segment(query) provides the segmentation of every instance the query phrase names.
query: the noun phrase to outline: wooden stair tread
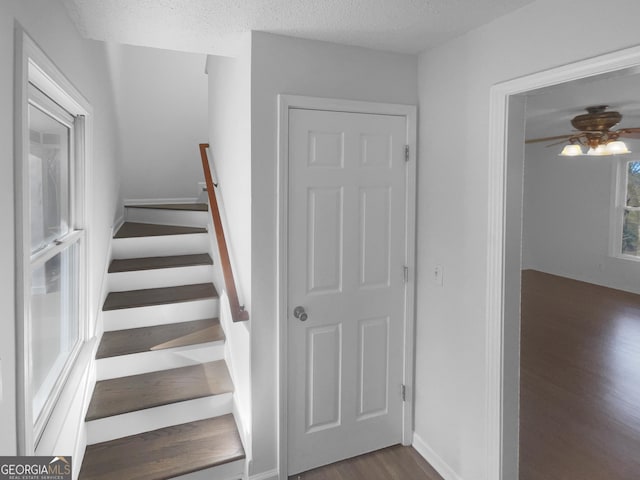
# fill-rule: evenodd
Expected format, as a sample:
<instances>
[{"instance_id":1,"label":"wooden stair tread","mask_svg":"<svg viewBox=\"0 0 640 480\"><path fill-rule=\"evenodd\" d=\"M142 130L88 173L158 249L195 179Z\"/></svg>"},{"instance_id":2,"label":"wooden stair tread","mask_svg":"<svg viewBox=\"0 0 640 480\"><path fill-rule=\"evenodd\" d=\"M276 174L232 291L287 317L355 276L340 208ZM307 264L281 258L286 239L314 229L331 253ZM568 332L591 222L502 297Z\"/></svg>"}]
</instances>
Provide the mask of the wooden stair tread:
<instances>
[{"instance_id":1,"label":"wooden stair tread","mask_svg":"<svg viewBox=\"0 0 640 480\"><path fill-rule=\"evenodd\" d=\"M143 223L129 222L125 222L116 233L114 237L116 239L129 238L135 238L151 236L179 235L186 234L194 234L207 233L207 229L202 227L191 227Z\"/></svg>"},{"instance_id":2,"label":"wooden stair tread","mask_svg":"<svg viewBox=\"0 0 640 480\"><path fill-rule=\"evenodd\" d=\"M109 480L116 479L139 480L155 480L171 478L204 469L243 459L245 455L233 416L227 414L222 416L164 428L89 446L87 447L79 477L83 480Z\"/></svg>"},{"instance_id":3,"label":"wooden stair tread","mask_svg":"<svg viewBox=\"0 0 640 480\"><path fill-rule=\"evenodd\" d=\"M211 265L214 263L208 253L195 254L171 256L153 257L145 257L129 259L116 259L112 261L109 267L108 273L116 273L134 271L182 267L206 265Z\"/></svg>"},{"instance_id":4,"label":"wooden stair tread","mask_svg":"<svg viewBox=\"0 0 640 480\"><path fill-rule=\"evenodd\" d=\"M98 359L143 352L153 351L210 342L220 341L225 339L224 333L217 318L208 319L145 327L106 332L103 335L96 357Z\"/></svg>"},{"instance_id":5,"label":"wooden stair tread","mask_svg":"<svg viewBox=\"0 0 640 480\"><path fill-rule=\"evenodd\" d=\"M126 205L125 208L132 208L155 209L169 210L190 211L208 211L208 204L204 203L168 203L164 204L154 204L132 205Z\"/></svg>"},{"instance_id":6,"label":"wooden stair tread","mask_svg":"<svg viewBox=\"0 0 640 480\"><path fill-rule=\"evenodd\" d=\"M112 292L108 294L103 307L103 311L177 303L212 298L217 298L218 295L213 283L198 284L156 288L118 292Z\"/></svg>"},{"instance_id":7,"label":"wooden stair tread","mask_svg":"<svg viewBox=\"0 0 640 480\"><path fill-rule=\"evenodd\" d=\"M201 364L99 381L96 384L86 417L87 421L189 400L232 392L233 385L224 360L218 360Z\"/></svg>"}]
</instances>

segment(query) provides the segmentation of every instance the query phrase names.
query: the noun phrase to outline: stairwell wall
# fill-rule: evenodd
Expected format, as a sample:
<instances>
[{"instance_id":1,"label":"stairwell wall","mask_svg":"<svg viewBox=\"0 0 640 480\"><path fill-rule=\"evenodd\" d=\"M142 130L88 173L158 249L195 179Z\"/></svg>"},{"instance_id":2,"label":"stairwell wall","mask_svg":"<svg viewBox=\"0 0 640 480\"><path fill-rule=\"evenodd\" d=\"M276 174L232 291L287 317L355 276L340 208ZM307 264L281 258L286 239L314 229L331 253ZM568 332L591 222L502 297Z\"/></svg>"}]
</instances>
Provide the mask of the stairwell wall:
<instances>
[{"instance_id":1,"label":"stairwell wall","mask_svg":"<svg viewBox=\"0 0 640 480\"><path fill-rule=\"evenodd\" d=\"M115 86L119 133L122 143L123 173L123 198L128 202L132 200L142 204L146 200L156 200L160 196L166 199L195 199L199 196L198 183L204 181L199 156L198 144L206 142L207 134L207 78L205 74L205 55L126 45L108 44Z\"/></svg>"},{"instance_id":2,"label":"stairwell wall","mask_svg":"<svg viewBox=\"0 0 640 480\"><path fill-rule=\"evenodd\" d=\"M250 121L251 95L250 89L251 75L251 34L245 34L238 41L235 57L207 56L208 87L209 97L208 102L209 128L207 140L210 144L209 160L214 173L214 182L218 182L217 195L240 303L248 310L252 319L251 263L252 259L251 250L251 125ZM228 363L234 384L234 397L244 435L247 458L251 458L251 411L250 328L251 322L233 323L226 295L221 298L220 318L225 332ZM215 247L213 251L218 275L216 286L220 291L225 290Z\"/></svg>"},{"instance_id":3,"label":"stairwell wall","mask_svg":"<svg viewBox=\"0 0 640 480\"><path fill-rule=\"evenodd\" d=\"M14 22L19 23L94 107L93 151L90 159L92 174L87 187L91 200L88 213L89 250L90 324L94 324L99 309L101 285L106 266L111 229L119 211L120 179L119 143L113 102L113 87L103 44L82 39L60 2L48 0L7 0L0 3L0 142L2 153L0 157L2 172L0 176L0 220L3 226L0 236L0 265L0 319L2 327L0 338L0 426L0 455L12 455L16 453L16 393L15 302L16 286L14 280L15 257L14 198L14 171L13 143L14 137L13 115L14 87ZM82 406L76 402L68 413L59 432L54 432L51 450L41 454L71 455L75 453L78 425L82 425ZM83 391L83 385L65 386Z\"/></svg>"}]
</instances>

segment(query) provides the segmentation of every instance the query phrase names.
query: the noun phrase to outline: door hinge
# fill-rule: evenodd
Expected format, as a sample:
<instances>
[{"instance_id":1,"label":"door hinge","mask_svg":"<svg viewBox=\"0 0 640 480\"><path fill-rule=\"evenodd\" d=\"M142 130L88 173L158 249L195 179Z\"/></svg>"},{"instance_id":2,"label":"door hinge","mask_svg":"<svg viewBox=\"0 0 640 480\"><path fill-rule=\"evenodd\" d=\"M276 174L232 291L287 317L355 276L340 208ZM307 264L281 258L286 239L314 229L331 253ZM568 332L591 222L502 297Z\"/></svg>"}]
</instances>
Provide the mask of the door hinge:
<instances>
[{"instance_id":1,"label":"door hinge","mask_svg":"<svg viewBox=\"0 0 640 480\"><path fill-rule=\"evenodd\" d=\"M409 145L405 145L404 150L405 161L409 161L410 152L410 148Z\"/></svg>"},{"instance_id":2,"label":"door hinge","mask_svg":"<svg viewBox=\"0 0 640 480\"><path fill-rule=\"evenodd\" d=\"M402 401L405 402L406 400L406 387L403 383L403 385L401 385L401 393Z\"/></svg>"},{"instance_id":3,"label":"door hinge","mask_svg":"<svg viewBox=\"0 0 640 480\"><path fill-rule=\"evenodd\" d=\"M409 279L409 267L407 266L403 266L403 279L405 284L408 283Z\"/></svg>"}]
</instances>

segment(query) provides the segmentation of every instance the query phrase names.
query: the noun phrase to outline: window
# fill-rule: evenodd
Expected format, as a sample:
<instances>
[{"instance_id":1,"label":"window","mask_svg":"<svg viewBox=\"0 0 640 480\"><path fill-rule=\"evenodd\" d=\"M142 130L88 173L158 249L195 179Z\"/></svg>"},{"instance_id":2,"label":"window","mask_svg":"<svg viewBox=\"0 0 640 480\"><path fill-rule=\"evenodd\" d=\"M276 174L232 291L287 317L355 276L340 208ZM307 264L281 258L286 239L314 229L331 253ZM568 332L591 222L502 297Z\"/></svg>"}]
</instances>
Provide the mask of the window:
<instances>
[{"instance_id":1,"label":"window","mask_svg":"<svg viewBox=\"0 0 640 480\"><path fill-rule=\"evenodd\" d=\"M30 348L29 356L32 404L32 418L37 431L43 423L55 399L56 384L60 382L63 373L72 360L79 347L79 305L78 286L80 244L83 236L82 231L76 228L73 213L76 200L73 189L75 130L76 118L31 84L29 84L28 126L29 134L28 175L29 193L28 222L30 271L28 282L30 297L29 306Z\"/></svg>"},{"instance_id":2,"label":"window","mask_svg":"<svg viewBox=\"0 0 640 480\"><path fill-rule=\"evenodd\" d=\"M617 178L616 213L616 233L614 240L613 252L615 256L640 260L640 160L625 161L620 162L618 166Z\"/></svg>"},{"instance_id":3,"label":"window","mask_svg":"<svg viewBox=\"0 0 640 480\"><path fill-rule=\"evenodd\" d=\"M640 257L640 244L639 240L640 218L640 161L627 162L626 175L625 203L624 205L622 237L622 254Z\"/></svg>"},{"instance_id":4,"label":"window","mask_svg":"<svg viewBox=\"0 0 640 480\"><path fill-rule=\"evenodd\" d=\"M18 100L16 111L16 226L17 296L19 388L19 455L34 455L44 443L49 449L50 439L56 437L51 424L60 425L68 407L62 399L65 387L74 372L80 352L87 350L87 318L86 233L84 225L85 187L86 120L90 115L90 105L28 36L22 31L15 48L22 67L17 68L16 93Z\"/></svg>"}]
</instances>

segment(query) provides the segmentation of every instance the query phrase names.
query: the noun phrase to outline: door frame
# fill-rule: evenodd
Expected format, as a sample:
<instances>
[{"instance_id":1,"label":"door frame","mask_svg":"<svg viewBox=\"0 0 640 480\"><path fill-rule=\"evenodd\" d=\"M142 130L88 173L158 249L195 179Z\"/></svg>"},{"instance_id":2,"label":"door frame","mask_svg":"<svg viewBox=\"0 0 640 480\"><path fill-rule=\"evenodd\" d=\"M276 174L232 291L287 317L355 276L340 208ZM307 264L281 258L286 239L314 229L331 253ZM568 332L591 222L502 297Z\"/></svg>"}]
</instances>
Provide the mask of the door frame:
<instances>
[{"instance_id":1,"label":"door frame","mask_svg":"<svg viewBox=\"0 0 640 480\"><path fill-rule=\"evenodd\" d=\"M513 469L517 471L518 450L508 447L519 442L519 407L518 402L519 368L514 370L513 365L519 366L520 294L519 282L521 238L520 234L522 198L514 195L523 177L513 174L522 168L524 157L524 144L516 154L513 143L524 136L524 96L534 90L600 75L640 67L640 47L631 47L496 84L490 88L489 113L487 273L486 306L486 373L485 382L487 387L486 410L486 437L487 479L508 480ZM518 289L509 285L517 277Z\"/></svg>"},{"instance_id":2,"label":"door frame","mask_svg":"<svg viewBox=\"0 0 640 480\"><path fill-rule=\"evenodd\" d=\"M288 419L287 414L288 396L288 230L289 154L288 150L289 138L289 110L295 109L318 110L351 113L375 114L401 116L406 118L406 143L409 147L409 157L407 173L406 214L406 233L405 256L409 272L405 291L403 380L406 390L406 400L403 404L402 423L402 443L409 446L412 442L413 428L415 342L414 338L415 318L416 181L417 107L413 105L380 103L279 94L278 102L277 202L277 301L276 310L278 330L278 469L280 480L286 480L288 472Z\"/></svg>"}]
</instances>

